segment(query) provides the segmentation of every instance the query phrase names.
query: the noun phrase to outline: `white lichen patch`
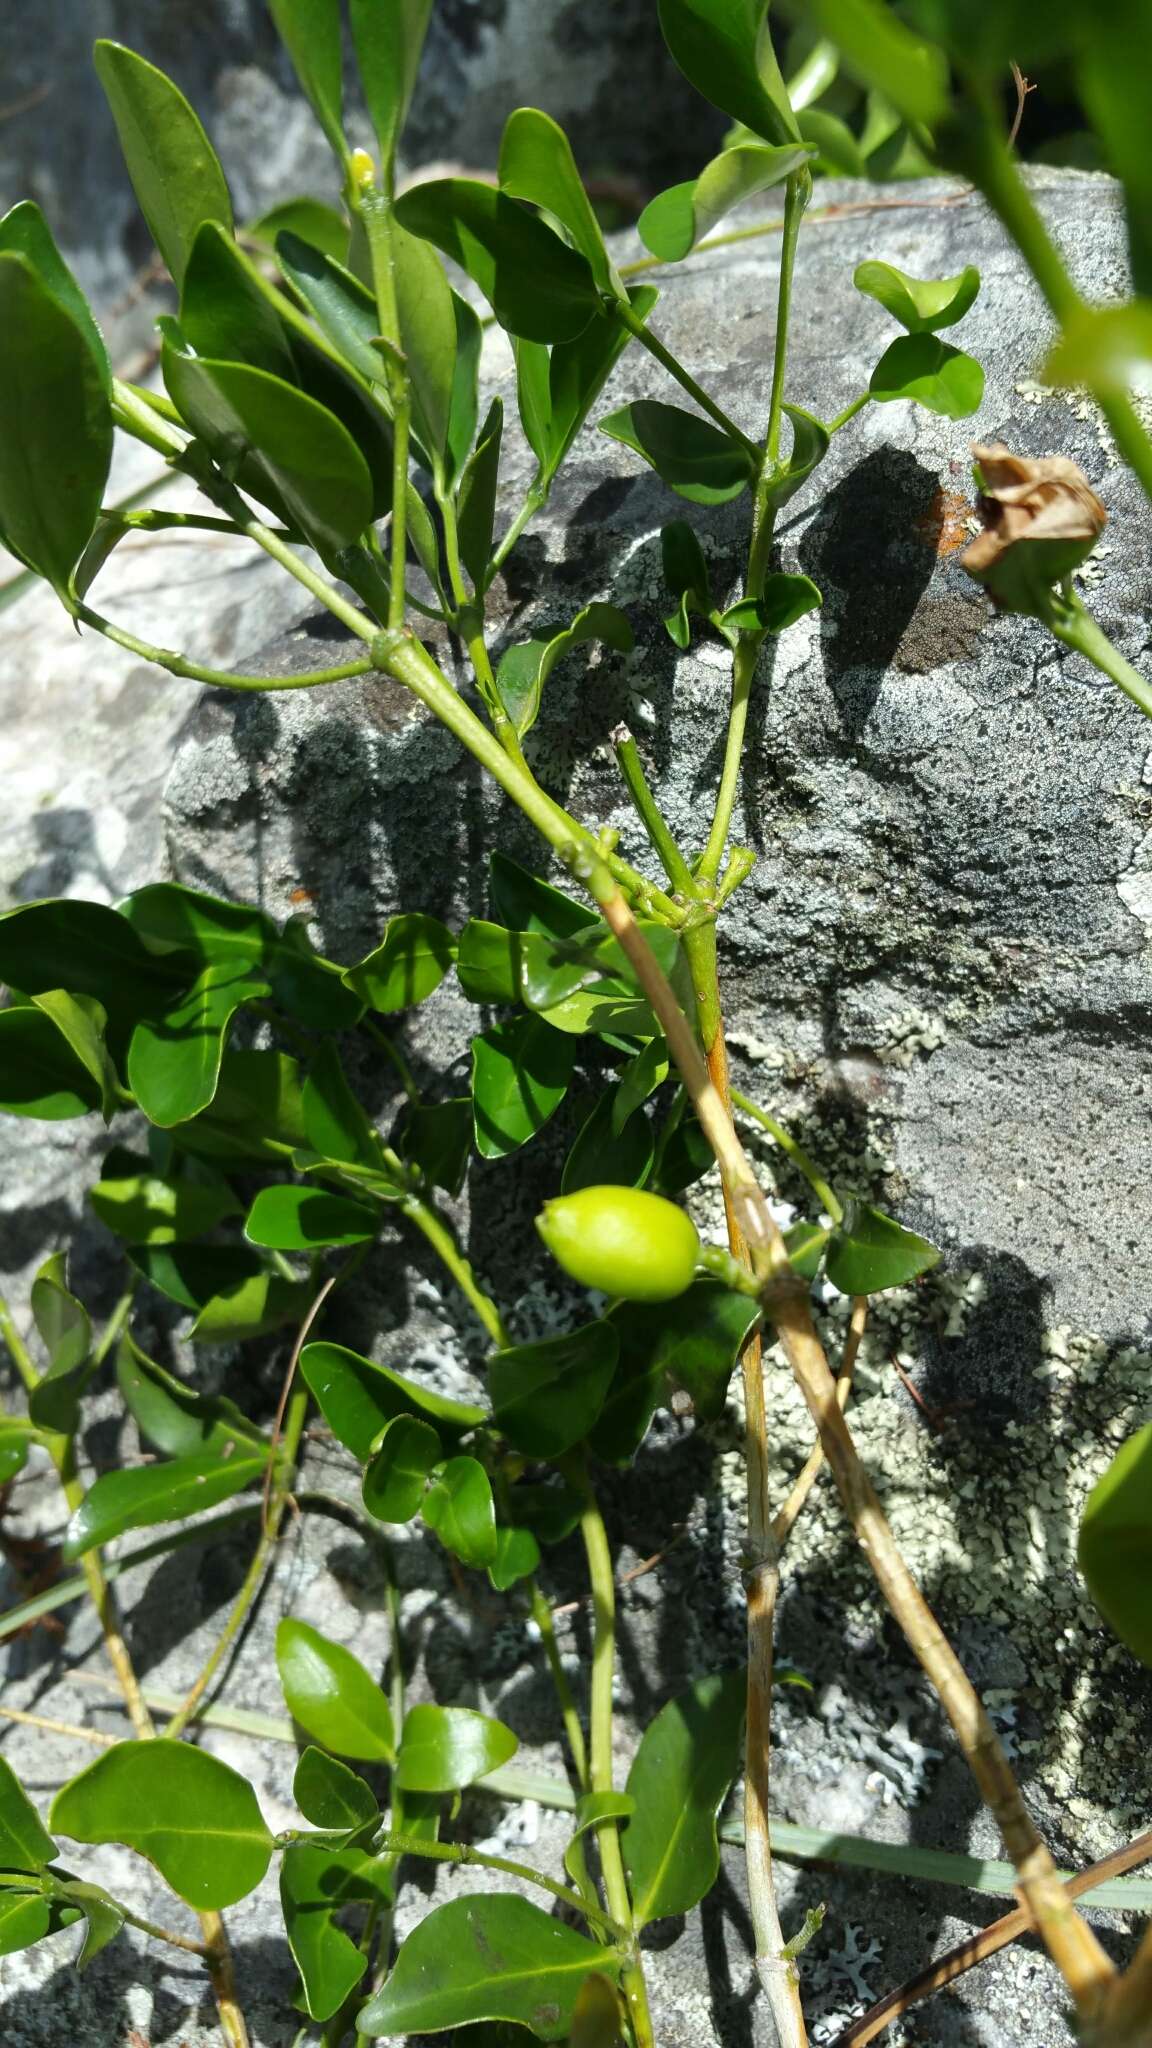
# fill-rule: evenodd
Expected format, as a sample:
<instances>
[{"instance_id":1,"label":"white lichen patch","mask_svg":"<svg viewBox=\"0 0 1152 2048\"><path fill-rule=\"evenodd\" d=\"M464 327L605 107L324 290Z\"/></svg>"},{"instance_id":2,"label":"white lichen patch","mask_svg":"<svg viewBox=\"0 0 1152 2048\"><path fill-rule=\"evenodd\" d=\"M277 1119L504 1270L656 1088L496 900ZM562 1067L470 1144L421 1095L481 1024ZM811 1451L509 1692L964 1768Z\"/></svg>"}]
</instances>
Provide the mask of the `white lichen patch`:
<instances>
[{"instance_id":1,"label":"white lichen patch","mask_svg":"<svg viewBox=\"0 0 1152 2048\"><path fill-rule=\"evenodd\" d=\"M878 1049L877 1056L883 1064L910 1068L918 1055L927 1055L937 1050L947 1042L949 1032L944 1019L937 1014L918 1008L909 1008L896 1014L888 1023L886 1040Z\"/></svg>"}]
</instances>

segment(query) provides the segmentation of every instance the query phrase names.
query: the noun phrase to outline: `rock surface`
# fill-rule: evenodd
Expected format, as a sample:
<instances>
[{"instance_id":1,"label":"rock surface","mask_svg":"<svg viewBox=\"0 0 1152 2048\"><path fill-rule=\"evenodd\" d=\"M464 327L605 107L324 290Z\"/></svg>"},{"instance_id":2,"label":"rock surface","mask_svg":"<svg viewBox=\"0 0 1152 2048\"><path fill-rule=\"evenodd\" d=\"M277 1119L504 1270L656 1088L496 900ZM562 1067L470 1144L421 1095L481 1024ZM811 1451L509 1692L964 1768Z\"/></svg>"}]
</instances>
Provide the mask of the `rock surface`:
<instances>
[{"instance_id":1,"label":"rock surface","mask_svg":"<svg viewBox=\"0 0 1152 2048\"><path fill-rule=\"evenodd\" d=\"M977 420L950 423L900 405L868 408L845 432L782 526L779 560L823 585L824 612L786 634L757 691L739 831L760 858L723 924L722 974L742 1084L790 1122L844 1187L875 1190L947 1248L941 1275L877 1307L859 1370L854 1427L903 1546L1017 1754L1029 1802L1062 1861L1090 1862L1144 1825L1152 1685L1100 1626L1074 1570L1075 1525L1085 1491L1149 1399L1149 1301L1138 1249L1148 1238L1148 728L1129 704L1027 622L991 619L954 560L970 508L969 436L1079 459L1113 515L1090 601L1127 656L1147 661L1146 511L1088 409L1035 384L1049 330L1035 294L978 202L935 183L907 192L908 207L815 220L802 239L789 396L828 418L858 393L893 330L879 308L851 292L853 263L872 254L926 277L980 264L985 290L955 338L985 362L988 392ZM458 917L484 908L483 856L492 840L533 861L533 844L438 730L383 679L331 694L203 698L174 761L168 792L169 869L185 881L288 911L307 890L322 943L351 960L398 906ZM745 507L685 508L617 444L588 434L502 591L498 644L557 626L595 596L628 606L638 652L558 669L532 750L543 778L586 816L621 828L630 857L645 860L602 742L629 716L674 827L692 843L717 766L727 678L716 646L678 656L660 628L659 525L689 515L721 579L736 582ZM824 1485L796 1533L781 1616L781 1647L816 1690L781 1689L776 1706L776 1811L793 1823L993 1856L999 1845ZM734 1411L709 1430L661 1417L634 1477L605 1487L621 1568L668 1553L622 1593L621 1765L650 1714L682 1681L739 1658L742 1461ZM786 1930L822 1899L829 1914L804 1963L814 2041L1001 1906L964 1891L850 1871L781 1869ZM0 1963L5 2020L15 2048L198 2048L214 2039L198 1976L115 1948L77 1979L67 1938ZM489 1707L518 1729L530 1763L559 1768L554 1718L517 1602L455 1588L436 1550L396 1544L414 1692ZM693 260L669 278L653 323L743 426L757 427L766 406L777 245L770 238ZM224 1694L232 1705L277 1715L270 1635L281 1611L302 1613L379 1665L388 1649L379 1567L358 1542L307 1516L292 1536ZM740 1857L727 1850L723 1883L686 1932L649 1956L661 2048L759 2048ZM334 1310L330 1331L462 1393L483 1357L482 1336L408 1242L361 1299ZM1058 1984L1040 1955L1019 1944L908 2020L902 2039L936 2048L1064 2048L1069 2041ZM178 1554L127 1582L132 1641L151 1684L179 1692L210 1644L248 1555L236 1544ZM545 1262L529 1250L532 1195L509 1168L477 1167L460 1217L473 1258L525 1334L561 1312ZM63 1645L36 1636L10 1647L6 1703L107 1728L120 1724L94 1705L92 1632L77 1610ZM1122 274L1120 207L1107 179L1043 174L1037 197L1087 292L1105 297ZM291 1974L268 1887L231 1916L259 2048L288 2048ZM60 1149L37 1212L14 1215L1 1265L11 1272L65 1239L84 1161ZM251 1774L273 1825L291 1822L291 1748L217 1729L204 1738ZM447 983L406 1034L418 1072L462 1058L476 1016ZM556 1868L560 1836L547 1811L468 1802L463 1825ZM44 1797L91 1752L17 1727L2 1749ZM809 1430L780 1359L768 1356L778 1491L806 1454ZM261 668L283 674L340 642L308 619L274 642ZM631 395L673 397L656 365L632 350L602 408ZM561 1605L580 1595L579 1557L566 1548L551 1555L547 1591ZM99 1291L111 1248L91 1225L80 1236L81 1273ZM124 1851L99 1851L84 1867L128 1887L141 1869ZM98 1467L134 1449L104 1418L88 1434ZM311 1483L348 1494L354 1479L317 1444ZM139 876L123 848L104 877L109 894ZM587 1649L581 1609L565 1619L564 1652ZM59 1526L32 1493L20 1528ZM270 1399L284 1358L271 1358L252 1397ZM868 189L840 186L820 198L859 205ZM822 1309L838 1345L845 1303ZM150 781L173 735L157 727ZM167 1916L144 1880L139 1910Z\"/></svg>"}]
</instances>

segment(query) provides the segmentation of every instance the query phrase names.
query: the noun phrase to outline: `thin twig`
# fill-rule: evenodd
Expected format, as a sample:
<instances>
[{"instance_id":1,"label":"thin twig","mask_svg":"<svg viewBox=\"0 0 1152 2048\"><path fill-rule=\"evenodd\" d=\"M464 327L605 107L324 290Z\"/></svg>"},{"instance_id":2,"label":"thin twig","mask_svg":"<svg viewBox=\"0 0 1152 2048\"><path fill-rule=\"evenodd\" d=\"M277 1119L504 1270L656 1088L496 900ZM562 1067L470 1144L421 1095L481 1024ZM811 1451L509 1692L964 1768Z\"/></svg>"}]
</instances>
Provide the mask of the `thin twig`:
<instances>
[{"instance_id":1,"label":"thin twig","mask_svg":"<svg viewBox=\"0 0 1152 2048\"><path fill-rule=\"evenodd\" d=\"M773 1532L779 1547L783 1549L813 1486L826 1462L822 1443L818 1439L781 1509L774 1519ZM868 1298L864 1296L854 1297L850 1321L836 1381L837 1398L842 1411L846 1408L851 1391L856 1361L867 1318Z\"/></svg>"},{"instance_id":2,"label":"thin twig","mask_svg":"<svg viewBox=\"0 0 1152 2048\"><path fill-rule=\"evenodd\" d=\"M95 1746L108 1747L118 1746L120 1738L109 1734L34 1713L0 1705L0 1716L7 1720L82 1741Z\"/></svg>"}]
</instances>

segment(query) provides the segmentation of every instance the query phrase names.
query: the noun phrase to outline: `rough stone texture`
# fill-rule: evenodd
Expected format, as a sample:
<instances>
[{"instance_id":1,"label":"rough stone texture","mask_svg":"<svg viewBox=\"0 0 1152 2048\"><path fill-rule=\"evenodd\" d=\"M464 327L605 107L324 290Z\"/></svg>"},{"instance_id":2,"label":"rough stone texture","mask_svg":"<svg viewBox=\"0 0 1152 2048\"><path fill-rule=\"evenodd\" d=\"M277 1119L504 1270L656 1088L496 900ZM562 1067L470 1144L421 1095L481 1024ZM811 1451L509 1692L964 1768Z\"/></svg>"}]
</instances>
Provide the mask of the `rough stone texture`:
<instances>
[{"instance_id":1,"label":"rough stone texture","mask_svg":"<svg viewBox=\"0 0 1152 2048\"><path fill-rule=\"evenodd\" d=\"M5 118L0 127L0 211L25 196L41 203L117 346L147 342L152 310L131 294L132 281L151 257L149 240L120 159L113 125L90 63L91 43L100 35L124 42L169 73L195 105L222 157L240 219L252 218L293 191L337 197L339 180L329 151L300 90L261 0L57 0L47 9L8 7L0 24L0 71L5 81ZM405 143L406 161L413 167L449 157L478 169L494 165L504 120L516 104L537 104L565 123L587 174L607 180L638 180L642 197L696 171L723 130L724 120L693 94L667 55L649 0L437 0ZM368 147L372 138L350 75L350 135Z\"/></svg>"},{"instance_id":2,"label":"rough stone texture","mask_svg":"<svg viewBox=\"0 0 1152 2048\"><path fill-rule=\"evenodd\" d=\"M829 417L859 391L892 330L879 308L851 293L852 263L873 254L927 277L979 262L986 290L957 337L987 365L988 396L976 422L948 423L898 405L864 412L784 523L780 559L823 583L825 611L786 635L757 693L740 828L760 862L724 922L723 979L741 1076L849 1187L876 1191L947 1246L942 1274L877 1306L859 1370L854 1427L899 1538L1017 1755L1030 1804L1063 1861L1088 1862L1144 1826L1151 1685L1101 1627L1074 1572L1075 1524L1086 1489L1150 1398L1149 1304L1138 1252L1148 1233L1147 728L1129 704L1027 622L992 621L953 559L969 510L969 434L1080 458L1114 518L1091 575L1093 606L1130 659L1147 660L1146 512L1087 408L1035 385L1048 331L1035 294L977 201L928 184L903 209L813 223L802 244L790 395ZM305 888L325 946L350 960L398 906L458 916L484 907L483 859L491 839L532 860L533 844L438 730L384 680L323 695L201 700L168 783L170 871L284 913ZM617 445L587 436L501 594L500 637L523 638L610 594L633 613L638 653L558 670L532 751L547 784L642 852L602 743L622 714L631 717L672 822L691 842L716 770L727 680L718 648L678 657L659 629L659 524L691 516L720 574L735 579L745 508L686 509ZM778 1813L809 1825L996 1855L992 1831L824 1485L797 1532L781 1614L781 1647L816 1690L781 1689L776 1705ZM604 1489L621 1569L673 1546L622 1594L620 1765L647 1717L683 1679L739 1657L742 1464L737 1414L708 1429L661 1417L635 1474ZM785 1926L822 1898L829 1915L804 1964L815 2041L1000 1906L969 1894L858 1873L781 1871ZM558 1766L553 1713L517 1605L470 1584L463 1599L432 1546L396 1545L415 1693L491 1707L522 1733L529 1761ZM177 2048L213 2039L198 1977L116 1947L77 1980L66 1938L0 1964L4 2014L18 2047ZM655 324L746 428L765 411L777 250L771 240L695 260L669 281ZM281 1611L301 1612L379 1663L387 1649L379 1574L357 1541L308 1518L283 1547L273 1587L226 1688L232 1704L277 1713L270 1633ZM739 1852L706 1909L650 1960L662 2048L759 2048ZM332 1317L330 1332L465 1393L485 1347L420 1250L405 1242ZM912 2017L901 2038L933 2048L1063 2048L1070 2041L1053 1972L1021 1944ZM240 1545L183 1553L127 1587L132 1638L151 1683L177 1690L193 1673L244 1567ZM528 1227L534 1194L510 1168L477 1166L459 1216L472 1256L524 1335L555 1323L565 1306ZM1122 230L1109 181L1067 173L1037 182L1042 206L1087 291L1104 297L1120 282ZM94 1666L90 1625L76 1616L63 1643L36 1637L11 1647L8 1703L111 1727L82 1674ZM288 2048L290 1974L269 1886L231 1916L261 2048ZM67 1235L87 1126L63 1126L31 1214L14 1216L3 1267L18 1269ZM463 1057L475 1016L449 984L406 1030L420 1075ZM556 1868L560 1836L547 1813L468 1801L461 1825ZM273 1824L290 1820L290 1750L216 1730L204 1738L251 1773ZM768 1356L778 1489L806 1454L810 1431L780 1358ZM88 1752L15 1728L2 1748L44 1797ZM281 674L342 643L309 620L274 644L263 666ZM79 1236L78 1282L110 1288L108 1241L90 1225ZM633 350L614 392L671 396L655 366ZM562 1604L579 1596L579 1560L570 1547L549 1557L547 1589ZM86 1446L98 1467L134 1450L105 1416ZM320 1443L311 1452L314 1483L347 1492L354 1480ZM119 1851L82 1861L127 1887L140 1867ZM199 1360L240 1392L254 1368L208 1351ZM268 1405L284 1360L273 1352L248 1393ZM58 1526L33 1489L17 1529ZM561 1158L560 1134L535 1147L542 1180ZM847 1305L832 1299L820 1311L835 1346ZM582 1611L566 1621L565 1650L587 1648ZM716 1190L703 1187L701 1218L718 1223ZM891 1367L895 1355L926 1407L916 1406ZM367 1074L383 1117L391 1083ZM166 1914L144 1881L140 1910ZM401 1932L423 1904L409 1892Z\"/></svg>"}]
</instances>

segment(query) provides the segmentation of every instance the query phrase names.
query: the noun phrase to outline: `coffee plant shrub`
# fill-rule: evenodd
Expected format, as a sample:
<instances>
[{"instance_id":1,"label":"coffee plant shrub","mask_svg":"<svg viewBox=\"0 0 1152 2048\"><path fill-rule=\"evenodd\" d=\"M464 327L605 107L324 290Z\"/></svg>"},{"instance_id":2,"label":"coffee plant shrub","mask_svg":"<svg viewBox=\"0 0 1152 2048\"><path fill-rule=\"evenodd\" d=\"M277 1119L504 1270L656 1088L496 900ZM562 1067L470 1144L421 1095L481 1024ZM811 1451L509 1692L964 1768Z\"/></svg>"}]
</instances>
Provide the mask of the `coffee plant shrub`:
<instances>
[{"instance_id":1,"label":"coffee plant shrub","mask_svg":"<svg viewBox=\"0 0 1152 2048\"><path fill-rule=\"evenodd\" d=\"M656 266L696 247L739 199L782 186L784 210L770 408L759 437L747 436L660 339L656 287L630 283L611 259L561 129L533 108L509 116L495 185L448 177L395 195L393 161L432 0L350 0L347 23L378 143L375 158L347 146L342 126L343 28L338 0L274 0L271 11L344 177L344 216L302 213L253 254L200 121L170 79L118 44L95 52L141 209L178 289L178 312L161 322L161 392L121 381L40 211L25 201L0 223L0 532L81 626L187 678L245 690L277 686L215 670L128 634L89 602L100 568L127 532L186 525L247 536L361 641L361 658L291 679L315 688L378 670L412 691L525 813L568 889L492 853L488 914L455 932L420 912L393 917L368 957L345 965L318 954L303 923L160 882L118 904L43 901L0 918L0 1097L8 1113L51 1120L124 1117L89 1199L125 1248L126 1288L98 1338L57 1253L35 1278L30 1346L5 1310L2 1328L28 1400L0 1429L0 1462L11 1479L38 1445L56 1467L71 1516L66 1546L95 1604L135 1730L59 1791L45 1823L10 1773L0 1773L2 1942L15 1949L82 1918L86 1959L128 1923L203 1955L232 2048L248 2039L221 1913L262 1882L273 1860L309 2038L337 2044L497 2021L550 2041L652 2043L641 1932L698 1904L718 1875L717 1814L742 1761L749 1895L758 1979L784 2048L806 2041L799 1961L811 1925L785 1939L776 1911L767 1815L773 1618L785 1538L825 1457L883 1594L940 1697L1015 1866L1024 1910L1064 1977L1086 2043L1149 2041L1150 1946L1122 1975L1071 1904L982 1706L905 1566L843 1414L868 1297L928 1270L935 1248L827 1179L784 1129L728 1088L715 922L754 864L729 838L760 651L822 600L812 580L775 566L775 521L865 406L912 402L954 420L979 409L981 366L949 340L980 287L976 271L925 281L865 260L854 278L900 328L862 391L826 422L788 396L788 321L796 245L822 140L798 116L773 54L761 0L660 0L673 59L742 132L695 180L659 197L641 225ZM401 1642L387 1695L351 1653L291 1616L277 1638L279 1682L305 1746L294 1784L303 1825L273 1837L244 1778L187 1740L261 1588L294 1487L311 1402L360 1473L364 1528L420 1522L459 1565L524 1603L539 1628L570 1756L573 1829L562 1878L451 1839L457 1794L471 1783L506 1790L517 1736L493 1717L405 1698ZM629 647L630 621L610 602L587 603L562 631L489 658L487 593L589 422L625 445L689 505L748 499L748 564L739 594L716 590L692 524L673 517L662 532L672 641L710 634L731 657L730 716L704 845L676 843L625 731L615 755L663 882L569 814L533 774L523 751L553 668L592 642ZM628 1467L664 1401L716 1417L738 1366L744 1383L748 1480L748 1669L704 1678L656 1714L621 1790L613 1771L614 1574L594 1484L597 1463ZM470 1162L517 1155L556 1115L579 1067L601 1081L540 1227L571 1273L599 1291L571 1330L522 1344L462 1253L445 1210ZM261 1521L257 1554L221 1636L182 1704L158 1731L121 1634L103 1548L131 1531L168 1526L143 1552L198 1538L227 1501ZM464 1404L315 1333L320 1317L392 1220L420 1234L475 1311L490 1343L486 1401ZM193 1342L244 1342L290 1332L283 1397L272 1427L162 1369L132 1334L136 1290L149 1288L190 1316ZM889 68L878 88L923 149L951 91L940 49L870 0L812 8L849 73ZM418 1092L388 1021L432 994L447 974L498 1020L476 1031L468 1092ZM137 1849L201 1918L201 1940L170 1935L60 1864L51 1830ZM480 296L509 338L535 478L508 529L495 533L503 408L479 404ZM777 1335L813 1416L818 1445L783 1511L770 1515L760 1331ZM579 1533L594 1617L588 1727L580 1720L537 1576L543 1549ZM390 1918L410 1858L510 1872L538 1897L472 1892L430 1910L392 1956ZM136 437L197 484L210 512L103 506L115 431ZM107 1367L156 1462L81 1481L76 1441L88 1399ZM810 1185L814 1215L782 1234L736 1132L733 1107L773 1135ZM1085 1569L1099 1587L1140 1516L1139 1455L1086 1525ZM597 416L603 385L630 345L652 353L689 406L642 399ZM380 1052L402 1075L407 1104L385 1136L352 1087L353 1052ZM729 1244L703 1245L676 1202L716 1160L724 1183ZM853 1297L852 1333L835 1383L811 1318L814 1279ZM467 647L475 689L458 693L418 635L431 617ZM1053 630L1087 615L1066 586L1050 595ZM1128 1605L1100 1590L1124 1630Z\"/></svg>"}]
</instances>

